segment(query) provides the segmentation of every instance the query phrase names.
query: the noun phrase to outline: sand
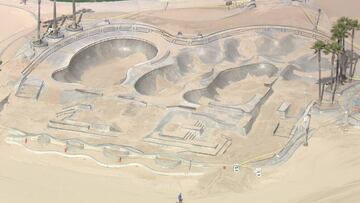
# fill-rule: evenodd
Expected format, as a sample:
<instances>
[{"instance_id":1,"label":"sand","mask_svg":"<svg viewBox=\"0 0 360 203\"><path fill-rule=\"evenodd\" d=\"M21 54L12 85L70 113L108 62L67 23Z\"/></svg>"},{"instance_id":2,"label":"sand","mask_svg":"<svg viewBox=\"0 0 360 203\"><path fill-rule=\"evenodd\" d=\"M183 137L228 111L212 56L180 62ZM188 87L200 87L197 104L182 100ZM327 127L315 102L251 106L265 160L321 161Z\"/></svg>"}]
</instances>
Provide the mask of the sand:
<instances>
[{"instance_id":1,"label":"sand","mask_svg":"<svg viewBox=\"0 0 360 203\"><path fill-rule=\"evenodd\" d=\"M5 202L48 202L57 199L61 202L100 202L105 197L109 203L122 201L133 202L157 202L162 203L175 202L177 192L186 190L196 185L198 181L186 177L181 180L174 178L155 177L139 169L134 168L122 169L104 169L87 160L77 159L69 159L54 155L34 155L22 148L2 143L0 157L2 165L0 172L0 186L2 191L0 198ZM288 162L274 170L264 171L263 176L259 179L252 178L251 185L240 179L238 185L244 184L244 189L238 191L231 189L225 193L215 192L222 188L231 186L222 183L212 185L213 190L208 197L194 197L185 192L184 197L187 202L241 202L297 202L301 203L316 202L356 202L360 197L360 176L358 172L360 168L358 148L360 142L356 134L343 134L337 129L329 129L325 132L317 132L312 139L308 148L301 148ZM334 130L340 134L325 136L329 132ZM234 178L233 174L222 174ZM213 181L213 176L207 178ZM134 177L134 173L141 177ZM203 185L208 182L203 180Z\"/></svg>"},{"instance_id":2,"label":"sand","mask_svg":"<svg viewBox=\"0 0 360 203\"><path fill-rule=\"evenodd\" d=\"M28 34L32 32L35 28L35 24L36 22L34 16L29 12L21 8L10 6L0 6L0 12L5 24L1 26L4 26L0 30L0 60L3 60L3 62L7 62L9 60L15 55L17 50L12 44L16 44L20 41L22 46L24 42L24 38L28 37Z\"/></svg>"},{"instance_id":3,"label":"sand","mask_svg":"<svg viewBox=\"0 0 360 203\"><path fill-rule=\"evenodd\" d=\"M92 67L86 70L81 77L80 83L90 87L102 88L115 85L115 84L119 84L126 79L126 74L129 69L133 66L139 63L146 61L146 57L140 53L135 53L125 58L117 57L119 58L114 58L96 66L97 67Z\"/></svg>"},{"instance_id":4,"label":"sand","mask_svg":"<svg viewBox=\"0 0 360 203\"><path fill-rule=\"evenodd\" d=\"M28 12L25 11L20 8L17 8L9 6L0 6L0 11L2 15L2 17L9 16L14 16L13 23L11 22L12 20L8 21L5 27L3 27L0 31L0 36L1 42L6 40L10 37L12 37L20 32L29 28L34 28L35 24L35 19L33 15ZM20 22L22 23L17 23Z\"/></svg>"},{"instance_id":5,"label":"sand","mask_svg":"<svg viewBox=\"0 0 360 203\"><path fill-rule=\"evenodd\" d=\"M359 10L357 4L360 3L356 0L347 0L343 1L331 0L315 0L315 4L322 8L330 18L331 22L335 22L339 17L345 16L357 19L360 19L360 15ZM355 42L360 45L360 38L358 34L356 38L355 37Z\"/></svg>"},{"instance_id":6,"label":"sand","mask_svg":"<svg viewBox=\"0 0 360 203\"><path fill-rule=\"evenodd\" d=\"M223 89L217 89L218 94L216 98L218 100L224 102L224 104L230 105L237 105L244 104L247 102L249 102L256 93L263 94L264 94L267 88L263 85L266 79L270 79L266 76L258 77L254 77L250 75L247 76L247 77L239 82L234 82L227 86Z\"/></svg>"},{"instance_id":7,"label":"sand","mask_svg":"<svg viewBox=\"0 0 360 203\"><path fill-rule=\"evenodd\" d=\"M327 118L323 120L314 120L314 135L311 139L309 147L301 147L290 160L279 166L264 169L262 178L256 178L252 171L245 170L240 174L234 174L231 169L210 172L205 177L173 177L159 176L146 172L142 169L134 167L118 169L101 168L92 161L81 158L73 159L62 157L58 155L36 155L19 146L11 145L4 142L6 132L1 127L0 140L0 202L22 203L27 202L45 203L50 202L85 202L89 203L103 202L105 198L107 203L118 202L152 202L161 203L176 202L176 197L179 192L183 192L185 202L202 202L206 203L219 202L274 202L281 203L296 202L300 203L319 202L342 202L347 203L360 202L360 155L359 148L360 142L359 129L344 129L324 122ZM185 20L181 19L182 12L175 11L168 19L161 18L167 14L163 11L149 17L147 13L137 15L131 19L157 24L174 32L181 30L191 33L208 32L238 25L261 24L286 24L311 28L312 24L304 19L303 12L298 9L275 8L266 12L252 12L241 14L233 18L225 19L214 22L209 26L211 20L221 18L212 16L210 11L202 10L204 16L209 15L209 18L200 19L196 22L188 22L192 12L185 12L187 16ZM15 34L35 27L33 16L21 10L0 5L0 19L7 19L11 15L11 23L0 21L7 26L0 29L0 39L1 45ZM333 0L316 0L318 4L323 7L333 22L338 16L346 15L359 18L358 10L360 3L356 0L337 1ZM91 7L100 11L105 11L118 9L135 11L141 8L156 7L150 3L140 5L127 2L125 3L97 4L84 4L80 7ZM112 78L106 86L111 84L118 79L118 75L123 75L125 69L118 69L114 70L112 65L109 69L120 72L115 75L107 75ZM51 15L51 2L44 0L44 15ZM68 13L70 9L66 5L59 3L59 13ZM35 11L36 2L33 0L28 3L27 9ZM18 1L5 1L0 2L18 6ZM89 73L92 78L100 69ZM16 51L20 45L10 48ZM126 67L136 64L129 63ZM297 99L304 99L298 95Z\"/></svg>"}]
</instances>

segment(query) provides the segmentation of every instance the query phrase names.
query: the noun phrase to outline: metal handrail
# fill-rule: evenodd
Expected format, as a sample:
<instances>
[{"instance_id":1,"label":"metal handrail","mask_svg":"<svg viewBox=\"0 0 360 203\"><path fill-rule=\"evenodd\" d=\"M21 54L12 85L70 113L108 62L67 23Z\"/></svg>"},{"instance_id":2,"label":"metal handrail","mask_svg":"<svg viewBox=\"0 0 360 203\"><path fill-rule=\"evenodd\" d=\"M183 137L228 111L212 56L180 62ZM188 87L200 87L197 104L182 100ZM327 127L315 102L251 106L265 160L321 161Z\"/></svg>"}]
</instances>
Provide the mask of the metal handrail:
<instances>
[{"instance_id":1,"label":"metal handrail","mask_svg":"<svg viewBox=\"0 0 360 203\"><path fill-rule=\"evenodd\" d=\"M202 45L232 36L235 36L247 32L253 31L258 32L270 30L277 30L281 32L291 32L297 35L318 40L318 39L326 41L330 40L330 36L318 31L314 31L310 29L291 26L279 25L259 25L235 27L224 30L211 33L207 35L190 37L178 36L173 35L170 33L155 26L142 23L133 23L126 22L114 24L106 25L93 28L70 36L57 42L34 58L25 68L21 73L25 76L29 75L35 67L39 64L46 58L61 48L66 46L78 40L93 36L102 33L121 31L144 32L149 33L151 32L160 34L166 41L179 45L192 46L197 46ZM354 48L360 50L359 46Z\"/></svg>"}]
</instances>

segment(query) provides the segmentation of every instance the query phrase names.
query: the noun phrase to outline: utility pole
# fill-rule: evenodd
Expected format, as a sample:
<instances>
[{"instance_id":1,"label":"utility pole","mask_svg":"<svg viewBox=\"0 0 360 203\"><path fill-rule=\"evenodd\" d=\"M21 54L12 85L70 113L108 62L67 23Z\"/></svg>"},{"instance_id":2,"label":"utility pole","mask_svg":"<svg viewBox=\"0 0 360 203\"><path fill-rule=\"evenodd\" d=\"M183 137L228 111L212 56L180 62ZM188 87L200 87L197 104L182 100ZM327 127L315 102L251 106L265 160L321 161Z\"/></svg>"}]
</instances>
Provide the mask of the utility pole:
<instances>
[{"instance_id":1,"label":"utility pole","mask_svg":"<svg viewBox=\"0 0 360 203\"><path fill-rule=\"evenodd\" d=\"M73 31L74 32L83 30L83 28L80 24L79 26L79 22L77 22L76 13L76 0L73 0L72 3L72 9L73 17L72 15L73 21L74 22L65 28L69 31ZM79 21L81 20L81 16L80 15Z\"/></svg>"},{"instance_id":2,"label":"utility pole","mask_svg":"<svg viewBox=\"0 0 360 203\"><path fill-rule=\"evenodd\" d=\"M38 7L37 24L37 38L36 40L32 42L33 46L38 47L43 47L48 45L46 41L42 40L41 33L41 0L38 0Z\"/></svg>"}]
</instances>

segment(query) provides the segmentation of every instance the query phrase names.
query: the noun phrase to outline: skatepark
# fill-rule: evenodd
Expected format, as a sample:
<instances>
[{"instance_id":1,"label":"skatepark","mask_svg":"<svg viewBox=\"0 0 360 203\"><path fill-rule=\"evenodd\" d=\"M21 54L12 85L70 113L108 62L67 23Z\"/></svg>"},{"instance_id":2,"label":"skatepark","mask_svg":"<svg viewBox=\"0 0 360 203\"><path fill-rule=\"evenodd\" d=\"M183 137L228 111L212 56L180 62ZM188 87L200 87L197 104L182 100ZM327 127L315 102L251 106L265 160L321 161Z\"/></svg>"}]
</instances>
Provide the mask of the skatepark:
<instances>
[{"instance_id":1,"label":"skatepark","mask_svg":"<svg viewBox=\"0 0 360 203\"><path fill-rule=\"evenodd\" d=\"M11 47L16 45L18 56L8 60L2 67L2 83L4 95L0 104L1 114L0 121L6 144L24 148L35 156L50 155L55 160L60 156L71 160L86 159L103 168L109 168L118 172L135 167L151 176L163 176L167 178L185 178L195 177L201 179L219 171L236 175L235 166L239 167L241 176L258 177L259 171L281 166L310 144L313 136L325 126L332 125L342 126L346 133L355 134L359 132L360 115L358 102L360 83L356 80L338 89L335 105L321 105L318 101L318 59L311 47L317 40L330 41L330 34L326 31L330 17L323 14L317 25L306 22L306 26L281 22L242 24L201 32L195 29L191 32L163 23L168 17L161 4L154 6L159 6L154 14L141 16L144 11L107 18L90 12L81 14L85 18L77 23L70 20L63 20L72 24L60 26L49 35L43 34L45 27L31 32L32 36L24 37L20 43L11 42L3 53L10 55ZM301 1L279 1L274 5L259 1L256 6L249 4L240 8L231 8L230 13L220 14L225 20L234 16L254 12L273 12L268 7L273 6L279 9L286 7L306 9L308 19L317 17L316 6L312 7ZM188 4L170 4L168 21L172 22ZM321 61L323 77L329 77L331 73L331 56L323 55ZM71 4L61 3L58 7L60 14ZM44 8L52 8L53 2L44 2ZM325 91L324 99L331 98L331 91ZM43 14L51 19L53 13L49 11ZM91 6L95 9L104 10L103 6ZM143 16L152 16L142 22ZM216 184L211 182L206 190ZM35 1L32 8L38 8ZM214 1L209 7L220 2ZM356 44L355 51L360 51Z\"/></svg>"}]
</instances>

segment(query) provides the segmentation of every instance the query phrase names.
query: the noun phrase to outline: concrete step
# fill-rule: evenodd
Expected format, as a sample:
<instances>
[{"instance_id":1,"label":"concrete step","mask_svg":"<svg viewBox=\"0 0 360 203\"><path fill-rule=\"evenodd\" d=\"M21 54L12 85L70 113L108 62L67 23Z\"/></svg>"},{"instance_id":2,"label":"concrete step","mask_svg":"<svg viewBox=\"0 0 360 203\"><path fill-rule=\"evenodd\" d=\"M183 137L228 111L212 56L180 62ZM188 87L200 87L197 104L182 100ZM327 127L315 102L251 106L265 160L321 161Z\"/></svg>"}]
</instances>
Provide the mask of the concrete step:
<instances>
[{"instance_id":1,"label":"concrete step","mask_svg":"<svg viewBox=\"0 0 360 203\"><path fill-rule=\"evenodd\" d=\"M20 84L15 95L18 97L25 98L35 99L37 100L40 95L42 89L44 85L44 82L41 80L30 78L25 78Z\"/></svg>"},{"instance_id":2,"label":"concrete step","mask_svg":"<svg viewBox=\"0 0 360 203\"><path fill-rule=\"evenodd\" d=\"M220 148L217 154L217 155L221 155L225 153L230 146L231 146L232 142L231 140L226 140L226 141Z\"/></svg>"}]
</instances>

